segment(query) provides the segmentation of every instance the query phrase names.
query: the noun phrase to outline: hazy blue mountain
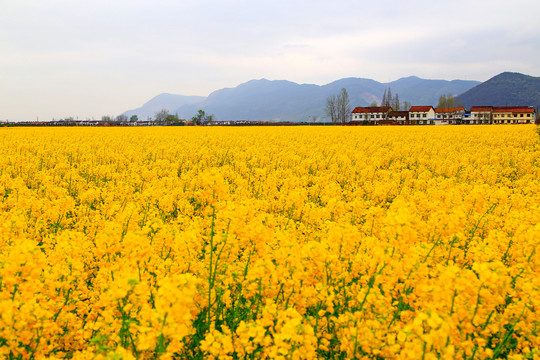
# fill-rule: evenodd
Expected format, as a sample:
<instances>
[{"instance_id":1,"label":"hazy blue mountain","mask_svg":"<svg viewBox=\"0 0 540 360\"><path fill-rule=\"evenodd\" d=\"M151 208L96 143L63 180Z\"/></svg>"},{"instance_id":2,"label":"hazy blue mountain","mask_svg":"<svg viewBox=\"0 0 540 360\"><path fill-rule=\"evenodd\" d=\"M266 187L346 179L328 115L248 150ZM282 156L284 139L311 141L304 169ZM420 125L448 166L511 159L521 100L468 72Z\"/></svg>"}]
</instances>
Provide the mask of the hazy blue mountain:
<instances>
[{"instance_id":1,"label":"hazy blue mountain","mask_svg":"<svg viewBox=\"0 0 540 360\"><path fill-rule=\"evenodd\" d=\"M477 85L481 83L477 81L459 80L445 81L447 80L433 80L423 79L414 76L402 78L387 84L387 86L391 88L393 94L398 93L401 100L406 99L414 105L437 105L441 95L450 95L457 96Z\"/></svg>"},{"instance_id":2,"label":"hazy blue mountain","mask_svg":"<svg viewBox=\"0 0 540 360\"><path fill-rule=\"evenodd\" d=\"M249 81L234 88L227 88L215 91L209 95L207 99L200 103L181 106L175 110L180 116L189 118L199 109L203 109L206 113L215 115L218 120L244 120L305 121L310 117L319 117L324 107L325 98L321 91L320 86L314 85L301 85L293 82L281 80L275 81L262 79Z\"/></svg>"},{"instance_id":3,"label":"hazy blue mountain","mask_svg":"<svg viewBox=\"0 0 540 360\"><path fill-rule=\"evenodd\" d=\"M540 77L534 77L526 75L520 73L504 72L476 86L460 95L458 98L466 108L476 105L511 106L531 106L538 107L540 104Z\"/></svg>"},{"instance_id":4,"label":"hazy blue mountain","mask_svg":"<svg viewBox=\"0 0 540 360\"><path fill-rule=\"evenodd\" d=\"M342 88L346 88L349 94L351 106L367 106L374 102L380 102L385 90L390 87L394 95L398 92L401 102L408 101L413 104L422 105L436 105L440 95L445 94L457 95L466 91L480 83L476 81L462 81L428 80L415 77L407 77L388 83L381 83L374 80L361 78L344 78L322 86L310 84L298 84L293 82L282 80L271 81L266 79L252 80L232 88L226 88L215 91L207 97L195 102L179 104L175 107L158 107L151 115L163 108L167 108L172 113L178 113L179 117L188 119L194 116L198 109L202 109L208 114L214 114L217 120L227 120L304 121L327 121L324 112L327 97L333 94L337 94Z\"/></svg>"},{"instance_id":5,"label":"hazy blue mountain","mask_svg":"<svg viewBox=\"0 0 540 360\"><path fill-rule=\"evenodd\" d=\"M187 96L164 93L156 96L138 108L133 110L129 110L123 113L125 115L129 117L136 114L140 120L145 120L149 117L153 117L158 112L164 109L168 109L170 113L174 114L174 110L180 106L187 104L197 103L203 101L206 97L198 96Z\"/></svg>"}]
</instances>

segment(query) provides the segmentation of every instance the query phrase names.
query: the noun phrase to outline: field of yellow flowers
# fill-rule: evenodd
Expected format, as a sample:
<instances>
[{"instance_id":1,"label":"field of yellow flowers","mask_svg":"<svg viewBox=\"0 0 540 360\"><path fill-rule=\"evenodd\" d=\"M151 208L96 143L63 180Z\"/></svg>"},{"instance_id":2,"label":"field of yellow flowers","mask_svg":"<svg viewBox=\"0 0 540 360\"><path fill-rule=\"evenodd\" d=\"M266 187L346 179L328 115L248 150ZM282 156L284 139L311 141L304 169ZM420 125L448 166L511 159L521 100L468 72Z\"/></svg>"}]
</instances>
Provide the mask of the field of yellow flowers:
<instances>
[{"instance_id":1,"label":"field of yellow flowers","mask_svg":"<svg viewBox=\"0 0 540 360\"><path fill-rule=\"evenodd\" d=\"M540 139L533 125L422 127L76 128L0 128L0 359L189 359L193 358L254 359L368 358L373 359L540 359Z\"/></svg>"}]
</instances>

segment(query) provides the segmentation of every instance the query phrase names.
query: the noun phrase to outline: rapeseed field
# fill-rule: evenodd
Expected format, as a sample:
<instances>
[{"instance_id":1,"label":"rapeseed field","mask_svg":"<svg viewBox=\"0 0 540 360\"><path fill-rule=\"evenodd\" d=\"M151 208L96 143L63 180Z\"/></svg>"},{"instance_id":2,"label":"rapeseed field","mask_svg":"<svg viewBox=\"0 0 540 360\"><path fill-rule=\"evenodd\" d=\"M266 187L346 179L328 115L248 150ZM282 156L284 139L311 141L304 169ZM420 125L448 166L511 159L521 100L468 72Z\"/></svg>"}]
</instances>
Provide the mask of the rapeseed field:
<instances>
[{"instance_id":1,"label":"rapeseed field","mask_svg":"<svg viewBox=\"0 0 540 360\"><path fill-rule=\"evenodd\" d=\"M540 139L533 125L494 125L484 126L412 127L273 127L224 128L198 127L113 128L0 128L0 358L11 359L246 359L357 359L540 359Z\"/></svg>"}]
</instances>

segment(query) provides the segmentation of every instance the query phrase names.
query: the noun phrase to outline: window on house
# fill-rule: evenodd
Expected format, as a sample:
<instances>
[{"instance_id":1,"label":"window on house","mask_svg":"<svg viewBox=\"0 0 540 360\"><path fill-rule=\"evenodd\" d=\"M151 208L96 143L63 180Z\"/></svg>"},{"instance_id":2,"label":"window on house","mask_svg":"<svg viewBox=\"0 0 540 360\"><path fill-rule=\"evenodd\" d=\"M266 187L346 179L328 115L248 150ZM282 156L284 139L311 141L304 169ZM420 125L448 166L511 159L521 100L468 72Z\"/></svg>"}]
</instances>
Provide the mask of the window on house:
<instances>
[{"instance_id":1,"label":"window on house","mask_svg":"<svg viewBox=\"0 0 540 360\"><path fill-rule=\"evenodd\" d=\"M425 118L426 116L427 118L427 114L424 113L424 114L421 115Z\"/></svg>"}]
</instances>

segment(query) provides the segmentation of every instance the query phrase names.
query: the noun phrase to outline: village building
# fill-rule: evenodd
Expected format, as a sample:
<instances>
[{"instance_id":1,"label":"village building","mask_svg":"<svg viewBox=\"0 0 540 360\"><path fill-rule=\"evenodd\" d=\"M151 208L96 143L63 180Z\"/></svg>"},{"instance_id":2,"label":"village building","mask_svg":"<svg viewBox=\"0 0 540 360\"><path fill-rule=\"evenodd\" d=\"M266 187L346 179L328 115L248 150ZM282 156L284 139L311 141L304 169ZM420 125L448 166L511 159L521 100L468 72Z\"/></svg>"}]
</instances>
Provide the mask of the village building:
<instances>
[{"instance_id":1,"label":"village building","mask_svg":"<svg viewBox=\"0 0 540 360\"><path fill-rule=\"evenodd\" d=\"M436 118L433 123L436 125L443 125L456 124L461 123L462 117L466 110L462 107L452 107L448 108L438 108L435 110Z\"/></svg>"},{"instance_id":2,"label":"village building","mask_svg":"<svg viewBox=\"0 0 540 360\"><path fill-rule=\"evenodd\" d=\"M520 106L515 107L493 107L493 124L520 124L535 123L535 111L534 107Z\"/></svg>"},{"instance_id":3,"label":"village building","mask_svg":"<svg viewBox=\"0 0 540 360\"><path fill-rule=\"evenodd\" d=\"M412 106L409 110L409 120L412 125L423 125L434 124L434 120L436 119L435 113L435 109L431 106Z\"/></svg>"},{"instance_id":4,"label":"village building","mask_svg":"<svg viewBox=\"0 0 540 360\"><path fill-rule=\"evenodd\" d=\"M393 108L386 106L384 107L357 107L352 111L351 118L351 122L366 122L370 124L378 124L382 120L387 120L388 114Z\"/></svg>"},{"instance_id":5,"label":"village building","mask_svg":"<svg viewBox=\"0 0 540 360\"><path fill-rule=\"evenodd\" d=\"M409 124L409 112L407 111L390 111L388 114L388 119L392 124L407 125Z\"/></svg>"},{"instance_id":6,"label":"village building","mask_svg":"<svg viewBox=\"0 0 540 360\"><path fill-rule=\"evenodd\" d=\"M474 106L468 111L463 107L438 108L436 109L432 106L413 106L407 111L395 111L390 107L357 107L352 111L351 118L351 123L359 123L373 125L440 125L463 124L531 124L535 123L536 117L536 111L534 107L528 106L506 106L502 107L486 106Z\"/></svg>"},{"instance_id":7,"label":"village building","mask_svg":"<svg viewBox=\"0 0 540 360\"><path fill-rule=\"evenodd\" d=\"M492 122L492 118L493 106L472 106L470 110L469 114L465 120L464 118L464 124L489 124Z\"/></svg>"}]
</instances>

